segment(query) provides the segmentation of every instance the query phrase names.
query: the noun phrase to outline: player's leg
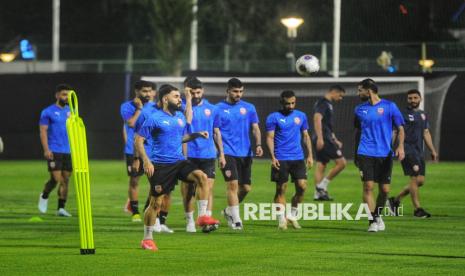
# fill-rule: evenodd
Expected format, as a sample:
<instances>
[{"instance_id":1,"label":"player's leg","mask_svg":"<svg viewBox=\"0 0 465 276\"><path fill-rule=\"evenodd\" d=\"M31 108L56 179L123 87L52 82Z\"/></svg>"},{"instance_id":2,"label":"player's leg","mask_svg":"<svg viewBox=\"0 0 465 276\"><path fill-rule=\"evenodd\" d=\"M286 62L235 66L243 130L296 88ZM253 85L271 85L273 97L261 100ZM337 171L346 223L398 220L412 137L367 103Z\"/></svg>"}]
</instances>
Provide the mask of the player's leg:
<instances>
[{"instance_id":1,"label":"player's leg","mask_svg":"<svg viewBox=\"0 0 465 276\"><path fill-rule=\"evenodd\" d=\"M323 149L320 154L321 156L321 161L326 164L331 160L335 160L335 166L329 171L328 175L321 180L317 185L317 189L320 193L320 200L332 200L328 193L328 186L331 180L335 177L344 169L346 165L346 161L342 154L342 152L338 146L332 142L327 141L325 144Z\"/></svg>"},{"instance_id":2,"label":"player's leg","mask_svg":"<svg viewBox=\"0 0 465 276\"><path fill-rule=\"evenodd\" d=\"M171 192L173 191L167 191L163 199L160 211L158 217L159 217L160 231L160 232L169 233L174 233L174 231L167 226L166 222L171 205L172 200L171 199Z\"/></svg>"},{"instance_id":3,"label":"player's leg","mask_svg":"<svg viewBox=\"0 0 465 276\"><path fill-rule=\"evenodd\" d=\"M304 160L300 160L298 161L294 161L290 162L290 167L289 171L294 182L295 186L295 193L293 197L292 196L291 213L287 217L288 221L291 223L294 228L298 229L302 228L301 227L298 222L298 205L303 202L305 193L307 189L307 168Z\"/></svg>"},{"instance_id":4,"label":"player's leg","mask_svg":"<svg viewBox=\"0 0 465 276\"><path fill-rule=\"evenodd\" d=\"M369 221L369 225L368 232L378 232L378 226L375 220L375 215L376 205L374 200L373 191L375 183L375 158L367 156L359 155L358 158L358 166L363 184L363 201L368 207L370 211L372 217Z\"/></svg>"},{"instance_id":5,"label":"player's leg","mask_svg":"<svg viewBox=\"0 0 465 276\"><path fill-rule=\"evenodd\" d=\"M431 214L426 211L422 208L420 204L419 193L419 188L424 185L425 177L424 175L420 175L416 177L416 185L415 192L411 192L412 202L415 208L414 212L414 216L417 217L423 218L427 218L431 217Z\"/></svg>"},{"instance_id":6,"label":"player's leg","mask_svg":"<svg viewBox=\"0 0 465 276\"><path fill-rule=\"evenodd\" d=\"M192 233L196 232L194 215L195 187L193 183L181 182L181 193L183 201L183 205L185 214L186 224L186 232L192 232Z\"/></svg>"},{"instance_id":7,"label":"player's leg","mask_svg":"<svg viewBox=\"0 0 465 276\"><path fill-rule=\"evenodd\" d=\"M162 202L165 195L154 193L156 195L151 195L150 198L149 204L147 208L144 213L144 236L141 242L141 247L146 250L157 251L158 249L153 239L154 226L156 218L161 208Z\"/></svg>"},{"instance_id":8,"label":"player's leg","mask_svg":"<svg viewBox=\"0 0 465 276\"><path fill-rule=\"evenodd\" d=\"M324 187L318 188L320 187L318 187L322 180L323 180L326 168L326 163L320 162L322 161L317 161L316 164L314 174L314 183L315 187L314 196L314 200L320 200L320 196L322 196L322 194L318 191L323 190Z\"/></svg>"},{"instance_id":9,"label":"player's leg","mask_svg":"<svg viewBox=\"0 0 465 276\"><path fill-rule=\"evenodd\" d=\"M274 199L274 203L280 204L277 207L277 212L278 228L282 230L287 230L286 209L286 199L285 194L287 189L288 183L289 174L288 165L287 161L280 161L280 165L279 169L272 167L271 170L271 181L276 183L276 187Z\"/></svg>"},{"instance_id":10,"label":"player's leg","mask_svg":"<svg viewBox=\"0 0 465 276\"><path fill-rule=\"evenodd\" d=\"M240 204L245 198L252 188L251 183L251 175L252 157L243 157L245 158L240 158L238 161L238 173L239 187L238 198Z\"/></svg>"},{"instance_id":11,"label":"player's leg","mask_svg":"<svg viewBox=\"0 0 465 276\"><path fill-rule=\"evenodd\" d=\"M335 166L331 169L326 177L329 181L333 180L339 173L345 169L347 163L345 158L343 157L333 160L335 161Z\"/></svg>"},{"instance_id":12,"label":"player's leg","mask_svg":"<svg viewBox=\"0 0 465 276\"><path fill-rule=\"evenodd\" d=\"M130 208L129 210L131 211L132 215L139 214L138 205L138 199L139 185L138 185L140 177L136 175L132 175L129 177L128 194Z\"/></svg>"},{"instance_id":13,"label":"player's leg","mask_svg":"<svg viewBox=\"0 0 465 276\"><path fill-rule=\"evenodd\" d=\"M390 189L390 184L391 180L392 170L393 163L392 156L389 156L385 158L376 158L375 162L375 181L379 183L379 190L376 202L375 216L375 220L377 224L378 231L385 231L385 225L382 217Z\"/></svg>"},{"instance_id":14,"label":"player's leg","mask_svg":"<svg viewBox=\"0 0 465 276\"><path fill-rule=\"evenodd\" d=\"M47 212L48 204L48 200L50 192L55 188L58 182L56 180L53 176L53 172L50 172L50 178L45 184L42 192L39 197L38 208L41 213L45 213Z\"/></svg>"},{"instance_id":15,"label":"player's leg","mask_svg":"<svg viewBox=\"0 0 465 276\"><path fill-rule=\"evenodd\" d=\"M224 216L228 223L231 228L235 227L236 223L241 223L239 211L239 200L238 196L239 188L238 166L237 162L237 158L233 157L234 156L225 155L226 162L225 167L221 169L226 185L227 202L228 206L222 211Z\"/></svg>"},{"instance_id":16,"label":"player's leg","mask_svg":"<svg viewBox=\"0 0 465 276\"><path fill-rule=\"evenodd\" d=\"M59 186L58 191L58 206L57 213L59 216L63 216L70 217L71 215L66 211L65 207L68 195L69 187L69 180L71 175L71 171L69 171L63 170L65 171L61 171L61 177L62 181Z\"/></svg>"}]
</instances>

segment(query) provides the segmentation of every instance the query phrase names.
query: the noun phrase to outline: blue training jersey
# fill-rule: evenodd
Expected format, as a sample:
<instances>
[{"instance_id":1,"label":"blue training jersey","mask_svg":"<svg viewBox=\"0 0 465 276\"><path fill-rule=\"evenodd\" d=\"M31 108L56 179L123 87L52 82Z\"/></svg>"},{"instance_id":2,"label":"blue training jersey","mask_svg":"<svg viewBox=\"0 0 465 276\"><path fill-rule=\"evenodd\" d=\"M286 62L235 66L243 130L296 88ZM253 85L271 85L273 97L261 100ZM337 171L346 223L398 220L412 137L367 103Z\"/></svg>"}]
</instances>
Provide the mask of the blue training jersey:
<instances>
[{"instance_id":1,"label":"blue training jersey","mask_svg":"<svg viewBox=\"0 0 465 276\"><path fill-rule=\"evenodd\" d=\"M134 154L134 142L135 128L130 127L127 122L127 120L131 118L135 113L137 109L132 99L123 103L120 108L120 113L123 120L127 138L126 141L124 152L131 155ZM143 109L142 109L138 119L142 116L143 111L146 107L148 104L149 106L155 104L152 102L148 102L144 104ZM135 126L137 124L137 120L136 119L136 123Z\"/></svg>"},{"instance_id":2,"label":"blue training jersey","mask_svg":"<svg viewBox=\"0 0 465 276\"><path fill-rule=\"evenodd\" d=\"M182 152L182 140L184 135L187 132L186 121L185 117L182 112L177 112L173 115L169 114L162 110L158 110L150 115L150 117L145 121L137 132L137 134L152 142L151 151L146 153L153 163L171 164L185 159L185 158Z\"/></svg>"},{"instance_id":3,"label":"blue training jersey","mask_svg":"<svg viewBox=\"0 0 465 276\"><path fill-rule=\"evenodd\" d=\"M237 157L244 157L253 156L249 135L251 124L258 123L259 121L257 113L254 105L242 100L235 104L222 101L216 105L218 108L220 123L220 129L222 136L224 151L225 154Z\"/></svg>"},{"instance_id":4,"label":"blue training jersey","mask_svg":"<svg viewBox=\"0 0 465 276\"><path fill-rule=\"evenodd\" d=\"M134 133L137 133L142 126L145 121L155 112L160 110L156 103L152 102L148 102L150 103L145 104L142 110L140 115L136 121L134 128ZM152 140L150 139L145 139L144 143L144 147L147 154L148 154L152 151L151 146L152 148Z\"/></svg>"},{"instance_id":5,"label":"blue training jersey","mask_svg":"<svg viewBox=\"0 0 465 276\"><path fill-rule=\"evenodd\" d=\"M39 125L48 126L47 134L49 150L54 153L63 153L70 154L70 149L68 137L66 129L66 121L70 114L70 110L68 104L64 107L60 107L55 104L53 104L45 108L41 113L40 118Z\"/></svg>"},{"instance_id":6,"label":"blue training jersey","mask_svg":"<svg viewBox=\"0 0 465 276\"><path fill-rule=\"evenodd\" d=\"M398 127L405 124L401 113L395 103L381 98L381 101L374 105L369 102L362 103L355 108L355 114L361 133L360 142L358 147L357 154L372 157L388 157L392 152L392 138L393 126Z\"/></svg>"},{"instance_id":7,"label":"blue training jersey","mask_svg":"<svg viewBox=\"0 0 465 276\"><path fill-rule=\"evenodd\" d=\"M267 117L266 124L266 132L274 131L274 153L277 160L300 160L304 159L304 153L301 145L302 131L308 131L308 122L306 114L297 110L293 110L290 114L286 115L280 112L273 112Z\"/></svg>"},{"instance_id":8,"label":"blue training jersey","mask_svg":"<svg viewBox=\"0 0 465 276\"><path fill-rule=\"evenodd\" d=\"M187 156L191 158L200 158L211 159L216 157L216 149L213 137L214 135L214 128L219 128L219 119L218 108L214 105L210 103L204 98L199 105L193 106L193 116L192 123L188 127L189 133L193 133L203 131L207 131L209 134L209 138L205 139L201 138L193 140L188 143Z\"/></svg>"}]
</instances>

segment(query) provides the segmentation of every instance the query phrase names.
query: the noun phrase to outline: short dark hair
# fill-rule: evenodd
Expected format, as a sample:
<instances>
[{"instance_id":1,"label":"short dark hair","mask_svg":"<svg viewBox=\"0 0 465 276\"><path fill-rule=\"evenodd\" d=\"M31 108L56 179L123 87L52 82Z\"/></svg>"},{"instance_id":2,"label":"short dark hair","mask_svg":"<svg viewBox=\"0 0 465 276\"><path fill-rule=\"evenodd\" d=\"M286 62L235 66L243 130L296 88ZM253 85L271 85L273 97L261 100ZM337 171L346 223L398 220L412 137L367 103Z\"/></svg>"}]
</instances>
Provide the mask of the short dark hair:
<instances>
[{"instance_id":1,"label":"short dark hair","mask_svg":"<svg viewBox=\"0 0 465 276\"><path fill-rule=\"evenodd\" d=\"M63 84L58 84L55 89L55 93L61 92L63 90L73 90L73 88L67 84L61 83Z\"/></svg>"},{"instance_id":2,"label":"short dark hair","mask_svg":"<svg viewBox=\"0 0 465 276\"><path fill-rule=\"evenodd\" d=\"M163 97L173 91L180 91L177 88L171 85L167 84L162 84L158 90L158 100L161 101Z\"/></svg>"},{"instance_id":3,"label":"short dark hair","mask_svg":"<svg viewBox=\"0 0 465 276\"><path fill-rule=\"evenodd\" d=\"M415 89L410 89L412 90L407 91L407 95L414 94L416 94L420 96L421 99L422 96L419 90Z\"/></svg>"},{"instance_id":4,"label":"short dark hair","mask_svg":"<svg viewBox=\"0 0 465 276\"><path fill-rule=\"evenodd\" d=\"M201 89L202 87L202 83L199 79L195 77L190 77L192 78L186 79L185 84L185 86L190 88L193 89Z\"/></svg>"},{"instance_id":5,"label":"short dark hair","mask_svg":"<svg viewBox=\"0 0 465 276\"><path fill-rule=\"evenodd\" d=\"M155 83L147 81L141 80L139 80L134 83L134 89L139 90L140 90L144 87L150 87L155 90L157 88Z\"/></svg>"},{"instance_id":6,"label":"short dark hair","mask_svg":"<svg viewBox=\"0 0 465 276\"><path fill-rule=\"evenodd\" d=\"M363 89L367 89L371 90L376 93L378 93L378 87L376 83L373 79L367 78L358 83L358 85L362 87Z\"/></svg>"},{"instance_id":7,"label":"short dark hair","mask_svg":"<svg viewBox=\"0 0 465 276\"><path fill-rule=\"evenodd\" d=\"M280 96L281 100L285 99L283 98L288 98L295 97L295 95L294 91L290 90L286 90L282 91L282 92Z\"/></svg>"},{"instance_id":8,"label":"short dark hair","mask_svg":"<svg viewBox=\"0 0 465 276\"><path fill-rule=\"evenodd\" d=\"M344 88L340 85L332 85L330 86L328 91L332 91L334 90L344 93L346 92Z\"/></svg>"},{"instance_id":9,"label":"short dark hair","mask_svg":"<svg viewBox=\"0 0 465 276\"><path fill-rule=\"evenodd\" d=\"M228 81L227 86L227 88L230 89L235 88L239 88L243 87L243 86L242 82L238 79L236 78L232 78Z\"/></svg>"}]
</instances>

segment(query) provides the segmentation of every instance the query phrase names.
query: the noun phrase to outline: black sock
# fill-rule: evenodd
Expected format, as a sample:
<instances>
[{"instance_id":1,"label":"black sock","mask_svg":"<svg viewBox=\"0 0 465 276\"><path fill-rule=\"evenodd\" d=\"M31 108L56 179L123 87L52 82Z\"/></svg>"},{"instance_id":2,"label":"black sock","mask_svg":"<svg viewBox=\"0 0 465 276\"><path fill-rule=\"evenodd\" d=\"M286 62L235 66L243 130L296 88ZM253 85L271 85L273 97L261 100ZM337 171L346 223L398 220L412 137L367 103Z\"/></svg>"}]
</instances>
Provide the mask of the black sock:
<instances>
[{"instance_id":1,"label":"black sock","mask_svg":"<svg viewBox=\"0 0 465 276\"><path fill-rule=\"evenodd\" d=\"M165 224L168 214L168 212L161 211L160 210L159 215L160 224Z\"/></svg>"},{"instance_id":2,"label":"black sock","mask_svg":"<svg viewBox=\"0 0 465 276\"><path fill-rule=\"evenodd\" d=\"M42 198L44 199L48 199L49 195L49 193L45 191L43 191L42 194Z\"/></svg>"},{"instance_id":3,"label":"black sock","mask_svg":"<svg viewBox=\"0 0 465 276\"><path fill-rule=\"evenodd\" d=\"M65 208L66 199L58 199L58 209L63 208Z\"/></svg>"},{"instance_id":4,"label":"black sock","mask_svg":"<svg viewBox=\"0 0 465 276\"><path fill-rule=\"evenodd\" d=\"M132 211L133 214L139 214L138 205L138 201L130 201L130 204Z\"/></svg>"},{"instance_id":5,"label":"black sock","mask_svg":"<svg viewBox=\"0 0 465 276\"><path fill-rule=\"evenodd\" d=\"M376 211L371 213L372 219L373 220L369 220L369 224L373 223L374 221L375 223L375 219L378 215Z\"/></svg>"}]
</instances>

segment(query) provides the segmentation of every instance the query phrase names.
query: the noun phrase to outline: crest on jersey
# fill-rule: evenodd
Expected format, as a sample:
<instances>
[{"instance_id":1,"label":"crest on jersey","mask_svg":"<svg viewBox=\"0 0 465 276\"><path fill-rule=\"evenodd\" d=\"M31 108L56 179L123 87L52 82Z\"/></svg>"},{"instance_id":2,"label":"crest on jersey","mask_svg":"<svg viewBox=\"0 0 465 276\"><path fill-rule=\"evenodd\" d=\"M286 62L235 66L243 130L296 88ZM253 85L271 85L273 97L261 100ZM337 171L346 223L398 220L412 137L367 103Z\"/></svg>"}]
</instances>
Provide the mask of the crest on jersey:
<instances>
[{"instance_id":1,"label":"crest on jersey","mask_svg":"<svg viewBox=\"0 0 465 276\"><path fill-rule=\"evenodd\" d=\"M379 115L383 115L384 113L384 108L380 107L377 109L377 111Z\"/></svg>"},{"instance_id":2,"label":"crest on jersey","mask_svg":"<svg viewBox=\"0 0 465 276\"><path fill-rule=\"evenodd\" d=\"M299 125L301 121L299 117L295 117L294 119L294 123L297 125Z\"/></svg>"},{"instance_id":3,"label":"crest on jersey","mask_svg":"<svg viewBox=\"0 0 465 276\"><path fill-rule=\"evenodd\" d=\"M409 121L414 121L414 116L412 114L408 114Z\"/></svg>"},{"instance_id":4,"label":"crest on jersey","mask_svg":"<svg viewBox=\"0 0 465 276\"><path fill-rule=\"evenodd\" d=\"M182 119L178 118L178 122L179 126L183 127L184 125L184 123Z\"/></svg>"},{"instance_id":5,"label":"crest on jersey","mask_svg":"<svg viewBox=\"0 0 465 276\"><path fill-rule=\"evenodd\" d=\"M247 111L245 108L241 107L240 109L240 113L243 115L244 115L248 112Z\"/></svg>"},{"instance_id":6,"label":"crest on jersey","mask_svg":"<svg viewBox=\"0 0 465 276\"><path fill-rule=\"evenodd\" d=\"M225 173L226 177L229 177L227 178L231 177L231 173L232 175L231 170L226 170Z\"/></svg>"},{"instance_id":7,"label":"crest on jersey","mask_svg":"<svg viewBox=\"0 0 465 276\"><path fill-rule=\"evenodd\" d=\"M422 113L421 116L422 120L426 120L426 118L425 114Z\"/></svg>"},{"instance_id":8,"label":"crest on jersey","mask_svg":"<svg viewBox=\"0 0 465 276\"><path fill-rule=\"evenodd\" d=\"M211 110L207 108L207 109L204 110L204 113L207 117L211 115Z\"/></svg>"}]
</instances>

